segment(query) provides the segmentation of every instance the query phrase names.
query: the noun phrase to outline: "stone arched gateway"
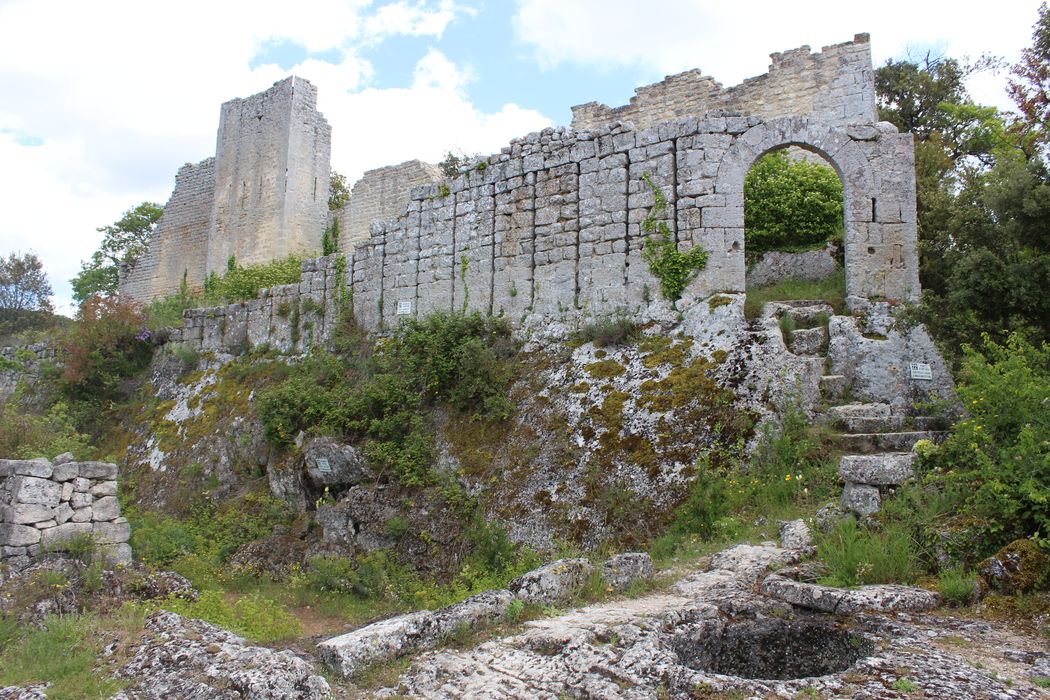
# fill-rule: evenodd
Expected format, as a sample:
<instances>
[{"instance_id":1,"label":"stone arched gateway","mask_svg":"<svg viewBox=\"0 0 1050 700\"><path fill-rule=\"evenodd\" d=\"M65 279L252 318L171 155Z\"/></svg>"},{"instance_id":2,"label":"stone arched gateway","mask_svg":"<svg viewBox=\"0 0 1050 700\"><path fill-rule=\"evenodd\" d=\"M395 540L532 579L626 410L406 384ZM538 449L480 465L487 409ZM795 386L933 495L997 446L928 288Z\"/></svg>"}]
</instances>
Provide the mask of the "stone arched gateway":
<instances>
[{"instance_id":1,"label":"stone arched gateway","mask_svg":"<svg viewBox=\"0 0 1050 700\"><path fill-rule=\"evenodd\" d=\"M793 117L773 120L757 124L735 138L719 165L715 186L715 191L725 195L727 204L718 219L734 234L730 253L739 279L734 289L743 290L743 256L735 254L743 249L744 208L743 197L744 178L755 161L767 152L794 145L819 154L835 169L843 183L847 301L853 307L862 299L916 300L919 292L916 240L916 220L913 143L911 135L898 133L894 127L886 123L840 127L829 126L808 118Z\"/></svg>"}]
</instances>

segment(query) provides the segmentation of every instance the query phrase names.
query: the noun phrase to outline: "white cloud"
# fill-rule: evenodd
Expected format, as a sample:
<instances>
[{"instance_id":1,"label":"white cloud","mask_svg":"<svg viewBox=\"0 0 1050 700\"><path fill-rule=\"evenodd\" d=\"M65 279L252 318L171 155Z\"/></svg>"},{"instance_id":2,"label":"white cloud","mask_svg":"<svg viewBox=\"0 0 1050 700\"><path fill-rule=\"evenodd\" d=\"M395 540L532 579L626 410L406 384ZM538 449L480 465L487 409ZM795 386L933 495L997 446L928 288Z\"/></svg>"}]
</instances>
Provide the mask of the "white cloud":
<instances>
[{"instance_id":1,"label":"white cloud","mask_svg":"<svg viewBox=\"0 0 1050 700\"><path fill-rule=\"evenodd\" d=\"M965 2L916 2L912 0L884 0L876 5L826 0L793 3L780 0L746 0L736 3L689 0L662 0L643 7L635 0L520 0L513 22L517 39L532 49L535 61L545 69L568 62L611 70L634 65L665 75L698 67L727 86L768 70L768 53L808 44L814 48L850 40L857 33L871 33L873 60L877 65L912 48L941 47L948 56L998 54L1012 62L1018 59L1020 49L1030 44L1031 30L1041 0L1011 0L989 11L986 6ZM1002 80L983 80L970 85L976 100L1006 108L1011 105L1002 92Z\"/></svg>"},{"instance_id":2,"label":"white cloud","mask_svg":"<svg viewBox=\"0 0 1050 700\"><path fill-rule=\"evenodd\" d=\"M371 87L356 93L333 94L325 92L322 82L319 104L333 126L333 166L354 181L366 170L415 158L435 163L449 150L486 154L498 151L512 138L550 126L550 120L535 110L524 109L514 104L506 104L496 113L485 113L472 104L466 94L466 87L473 79L472 72L456 65L441 52L432 48L416 63L411 87L378 90Z\"/></svg>"}]
</instances>

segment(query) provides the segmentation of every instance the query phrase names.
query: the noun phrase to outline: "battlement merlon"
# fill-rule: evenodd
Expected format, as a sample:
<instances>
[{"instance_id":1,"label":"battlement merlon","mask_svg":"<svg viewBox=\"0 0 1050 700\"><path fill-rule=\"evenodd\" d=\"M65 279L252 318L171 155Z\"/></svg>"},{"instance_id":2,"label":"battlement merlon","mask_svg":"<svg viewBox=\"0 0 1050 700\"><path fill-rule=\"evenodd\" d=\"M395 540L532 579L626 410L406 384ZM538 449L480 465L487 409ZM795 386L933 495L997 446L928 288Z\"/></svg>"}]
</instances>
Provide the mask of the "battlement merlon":
<instances>
[{"instance_id":1,"label":"battlement merlon","mask_svg":"<svg viewBox=\"0 0 1050 700\"><path fill-rule=\"evenodd\" d=\"M599 102L590 102L572 107L572 127L578 130L589 130L616 122L632 122L638 130L682 117L721 110L766 118L789 116L814 116L831 125L870 124L876 123L875 93L869 34L856 34L853 41L824 47L817 53L811 53L809 45L770 55L771 63L767 73L747 79L741 84L725 88L713 78L696 69L665 77L664 81L637 88L629 104L613 108Z\"/></svg>"}]
</instances>

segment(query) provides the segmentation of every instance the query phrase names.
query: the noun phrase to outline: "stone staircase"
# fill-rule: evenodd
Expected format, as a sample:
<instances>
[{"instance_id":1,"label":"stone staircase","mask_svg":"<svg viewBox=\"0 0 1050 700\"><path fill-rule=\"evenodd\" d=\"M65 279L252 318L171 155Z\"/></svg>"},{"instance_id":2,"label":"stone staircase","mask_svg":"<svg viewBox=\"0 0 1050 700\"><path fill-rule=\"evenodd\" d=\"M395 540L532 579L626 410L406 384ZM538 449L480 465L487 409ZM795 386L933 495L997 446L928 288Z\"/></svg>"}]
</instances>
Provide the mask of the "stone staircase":
<instances>
[{"instance_id":1,"label":"stone staircase","mask_svg":"<svg viewBox=\"0 0 1050 700\"><path fill-rule=\"evenodd\" d=\"M819 381L821 396L831 406L824 411L823 420L836 431L833 444L843 453L839 465L839 476L844 485L841 503L842 508L866 519L878 511L884 494L913 478L914 444L920 440L940 441L946 434L937 430L939 418L904 415L886 403L858 403L849 401L850 385L848 377L837 374L824 374ZM799 300L775 303L766 311L780 321L785 343L789 351L801 357L826 358L829 338L826 320L835 312L824 302Z\"/></svg>"},{"instance_id":2,"label":"stone staircase","mask_svg":"<svg viewBox=\"0 0 1050 700\"><path fill-rule=\"evenodd\" d=\"M906 416L894 412L887 403L848 403L830 406L825 415L831 427L840 431L835 437L835 443L843 452L839 465L839 476L844 485L841 503L842 508L867 519L879 510L883 494L913 478L914 444L920 440L940 441L945 433L929 429L936 425L935 418Z\"/></svg>"}]
</instances>

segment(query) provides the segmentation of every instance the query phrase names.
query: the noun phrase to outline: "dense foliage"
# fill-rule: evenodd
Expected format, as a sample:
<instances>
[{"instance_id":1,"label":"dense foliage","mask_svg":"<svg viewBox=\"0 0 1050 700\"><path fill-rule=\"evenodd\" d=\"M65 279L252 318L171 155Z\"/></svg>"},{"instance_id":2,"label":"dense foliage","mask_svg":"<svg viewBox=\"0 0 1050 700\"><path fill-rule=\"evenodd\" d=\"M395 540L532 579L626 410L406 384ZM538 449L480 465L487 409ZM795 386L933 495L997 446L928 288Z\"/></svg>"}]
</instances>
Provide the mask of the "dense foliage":
<instances>
[{"instance_id":1,"label":"dense foliage","mask_svg":"<svg viewBox=\"0 0 1050 700\"><path fill-rule=\"evenodd\" d=\"M1015 330L1037 341L1050 339L1050 300L1044 291L1050 283L1050 173L1037 145L1047 138L1046 115L1035 108L1047 66L1045 46L1048 14L1044 5L1034 37L1035 45L1026 51L1024 63L1014 68L1015 86L1011 91L1023 114L1019 117L974 104L964 87L966 78L997 63L986 58L973 63L927 56L923 61L891 61L876 71L879 117L915 134L920 276L924 292L922 318L950 353L957 356L962 345L987 332L1001 339Z\"/></svg>"},{"instance_id":2,"label":"dense foliage","mask_svg":"<svg viewBox=\"0 0 1050 700\"><path fill-rule=\"evenodd\" d=\"M90 261L81 263L81 271L71 281L74 299L79 302L83 302L93 295L99 294L108 296L116 293L118 280L118 269L121 264L132 265L148 250L149 241L163 212L163 207L153 202L144 202L126 211L115 223L95 229L104 235L98 249L93 253Z\"/></svg>"},{"instance_id":3,"label":"dense foliage","mask_svg":"<svg viewBox=\"0 0 1050 700\"><path fill-rule=\"evenodd\" d=\"M948 439L926 455L927 482L952 495L958 502L958 511L979 520L973 524L980 532L980 549L988 553L1018 537L1037 537L1044 542L1050 541L1050 344L1033 345L1016 333L1000 345L988 339L977 349L966 347L957 391L967 412L965 419L955 424Z\"/></svg>"},{"instance_id":4,"label":"dense foliage","mask_svg":"<svg viewBox=\"0 0 1050 700\"><path fill-rule=\"evenodd\" d=\"M71 327L57 342L57 355L62 364L56 387L74 412L78 425L85 426L92 425L103 418L103 413L123 397L128 389L127 380L146 367L152 356L154 346L141 309L134 304L111 297L93 296L82 304Z\"/></svg>"},{"instance_id":5,"label":"dense foliage","mask_svg":"<svg viewBox=\"0 0 1050 700\"><path fill-rule=\"evenodd\" d=\"M293 255L270 263L241 266L232 255L227 264L226 272L220 277L214 270L205 281L203 297L202 301L209 304L228 303L252 299L256 297L261 289L288 284L298 283L300 279L302 259Z\"/></svg>"},{"instance_id":6,"label":"dense foliage","mask_svg":"<svg viewBox=\"0 0 1050 700\"><path fill-rule=\"evenodd\" d=\"M434 454L425 407L441 403L463 412L498 419L507 418L511 409L506 395L513 368L508 360L516 353L507 324L499 319L452 313L402 321L389 339L379 341L372 349L350 358L316 352L295 369L285 381L262 394L259 411L269 440L278 445L289 445L300 431L338 435L360 444L372 465L379 471L394 475L407 486L427 483Z\"/></svg>"},{"instance_id":7,"label":"dense foliage","mask_svg":"<svg viewBox=\"0 0 1050 700\"><path fill-rule=\"evenodd\" d=\"M843 188L838 176L830 166L808 160L791 158L785 149L766 154L756 161L745 178L745 250L750 257L772 250L804 250L821 246L830 239L841 236L843 232Z\"/></svg>"}]
</instances>

